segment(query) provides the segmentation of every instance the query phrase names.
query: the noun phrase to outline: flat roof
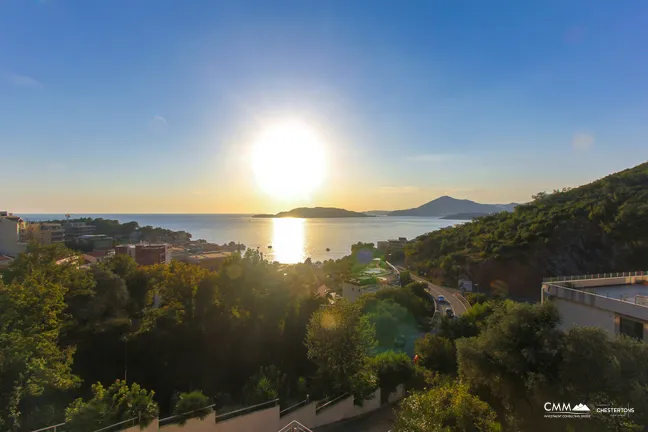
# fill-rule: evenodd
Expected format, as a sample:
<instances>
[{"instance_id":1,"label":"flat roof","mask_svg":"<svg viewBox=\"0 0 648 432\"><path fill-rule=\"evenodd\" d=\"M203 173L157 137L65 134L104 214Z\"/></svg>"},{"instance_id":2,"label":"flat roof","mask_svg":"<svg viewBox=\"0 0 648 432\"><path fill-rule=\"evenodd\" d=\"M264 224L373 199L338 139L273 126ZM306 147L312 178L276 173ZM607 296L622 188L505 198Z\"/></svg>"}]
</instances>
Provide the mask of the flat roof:
<instances>
[{"instance_id":1,"label":"flat roof","mask_svg":"<svg viewBox=\"0 0 648 432\"><path fill-rule=\"evenodd\" d=\"M628 284L624 285L608 285L585 288L580 288L581 291L589 292L598 295L616 299L634 302L636 296L644 296L648 297L648 285L640 284Z\"/></svg>"}]
</instances>

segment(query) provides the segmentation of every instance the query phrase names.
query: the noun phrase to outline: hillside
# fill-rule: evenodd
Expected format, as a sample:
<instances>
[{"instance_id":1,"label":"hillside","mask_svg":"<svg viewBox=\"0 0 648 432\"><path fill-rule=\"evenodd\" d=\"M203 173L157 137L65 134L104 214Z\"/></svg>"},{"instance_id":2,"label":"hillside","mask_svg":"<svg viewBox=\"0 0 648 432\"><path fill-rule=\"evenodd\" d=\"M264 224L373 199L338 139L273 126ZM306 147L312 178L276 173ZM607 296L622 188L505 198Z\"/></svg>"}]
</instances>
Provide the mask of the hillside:
<instances>
[{"instance_id":1,"label":"hillside","mask_svg":"<svg viewBox=\"0 0 648 432\"><path fill-rule=\"evenodd\" d=\"M458 276L466 276L483 287L491 287L508 291L511 295L538 299L542 277L648 269L648 163L644 163L577 188L536 195L531 203L518 205L512 213L502 212L484 217L457 227L447 228L421 236L407 246L408 263L415 269L425 272L437 280L450 285L456 285Z\"/></svg>"},{"instance_id":2,"label":"hillside","mask_svg":"<svg viewBox=\"0 0 648 432\"><path fill-rule=\"evenodd\" d=\"M372 217L374 216L338 208L322 207L307 208L307 207L291 209L290 211L280 212L274 215L270 214L260 214L252 216L255 218L283 218L287 217L300 218L339 218L362 217Z\"/></svg>"},{"instance_id":3,"label":"hillside","mask_svg":"<svg viewBox=\"0 0 648 432\"><path fill-rule=\"evenodd\" d=\"M458 214L453 214L441 217L440 219L453 220L471 220L475 218L480 217L486 216L489 214L485 213L456 213Z\"/></svg>"},{"instance_id":4,"label":"hillside","mask_svg":"<svg viewBox=\"0 0 648 432\"><path fill-rule=\"evenodd\" d=\"M418 207L405 210L399 210L388 213L389 216L413 216L438 217L462 213L477 213L486 214L500 212L504 210L511 211L516 204L508 204L504 205L496 204L482 204L469 200L456 199L448 196L442 196Z\"/></svg>"}]
</instances>

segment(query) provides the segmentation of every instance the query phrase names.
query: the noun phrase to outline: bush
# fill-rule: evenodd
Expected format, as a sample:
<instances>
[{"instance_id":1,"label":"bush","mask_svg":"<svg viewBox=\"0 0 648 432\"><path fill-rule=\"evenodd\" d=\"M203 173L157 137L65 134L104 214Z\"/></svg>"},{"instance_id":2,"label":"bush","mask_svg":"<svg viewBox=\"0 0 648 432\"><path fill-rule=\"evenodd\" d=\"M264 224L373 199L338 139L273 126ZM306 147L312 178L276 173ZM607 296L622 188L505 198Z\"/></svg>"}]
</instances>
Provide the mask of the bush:
<instances>
[{"instance_id":1,"label":"bush","mask_svg":"<svg viewBox=\"0 0 648 432\"><path fill-rule=\"evenodd\" d=\"M182 393L179 395L173 411L174 415L184 414L182 423L190 418L198 418L203 419L213 410L210 408L205 408L210 405L210 399L200 391L197 390L189 393Z\"/></svg>"},{"instance_id":2,"label":"bush","mask_svg":"<svg viewBox=\"0 0 648 432\"><path fill-rule=\"evenodd\" d=\"M389 394L395 391L397 386L410 380L413 374L413 367L412 362L406 354L402 353L397 353L393 351L387 351L377 355L370 360L371 365L375 371L378 379L378 384L381 389L381 403L386 402Z\"/></svg>"}]
</instances>

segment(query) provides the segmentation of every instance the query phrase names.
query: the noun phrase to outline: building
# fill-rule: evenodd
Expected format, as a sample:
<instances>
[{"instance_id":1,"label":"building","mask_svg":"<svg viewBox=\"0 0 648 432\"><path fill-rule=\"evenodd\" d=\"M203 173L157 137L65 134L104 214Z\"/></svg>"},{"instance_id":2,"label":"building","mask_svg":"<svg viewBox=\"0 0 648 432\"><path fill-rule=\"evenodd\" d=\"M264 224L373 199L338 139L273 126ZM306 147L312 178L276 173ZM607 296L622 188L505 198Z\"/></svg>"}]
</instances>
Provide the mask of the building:
<instances>
[{"instance_id":1,"label":"building","mask_svg":"<svg viewBox=\"0 0 648 432\"><path fill-rule=\"evenodd\" d=\"M113 250L105 250L99 251L88 252L84 254L84 259L87 264L96 264L104 262L105 260L114 256L116 252Z\"/></svg>"},{"instance_id":2,"label":"building","mask_svg":"<svg viewBox=\"0 0 648 432\"><path fill-rule=\"evenodd\" d=\"M25 221L21 218L5 211L0 211L0 254L14 257L21 253L25 252L27 247L27 242L25 238L25 233L26 225Z\"/></svg>"},{"instance_id":3,"label":"building","mask_svg":"<svg viewBox=\"0 0 648 432\"><path fill-rule=\"evenodd\" d=\"M82 250L91 251L104 250L108 250L113 248L115 243L114 238L101 234L96 234L92 235L81 235L76 238L76 243Z\"/></svg>"},{"instance_id":4,"label":"building","mask_svg":"<svg viewBox=\"0 0 648 432\"><path fill-rule=\"evenodd\" d=\"M377 241L377 249L384 253L391 253L397 251L402 251L407 243L407 238L403 237L399 237L398 239L392 239L385 241Z\"/></svg>"},{"instance_id":5,"label":"building","mask_svg":"<svg viewBox=\"0 0 648 432\"><path fill-rule=\"evenodd\" d=\"M137 244L135 245L130 244L126 245L119 245L115 247L115 255L127 254L133 258L138 265L168 264L171 260L170 244Z\"/></svg>"},{"instance_id":6,"label":"building","mask_svg":"<svg viewBox=\"0 0 648 432\"><path fill-rule=\"evenodd\" d=\"M90 225L85 222L68 222L63 225L65 232L65 237L67 241L72 242L76 242L80 236L85 236L94 234L96 229L95 225Z\"/></svg>"},{"instance_id":7,"label":"building","mask_svg":"<svg viewBox=\"0 0 648 432\"><path fill-rule=\"evenodd\" d=\"M603 329L612 337L621 334L627 335L641 340L648 341L648 272L627 272L625 273L602 274L554 278L548 278L543 281L541 302L552 302L560 313L562 321L560 327L563 331L578 326L593 326Z\"/></svg>"},{"instance_id":8,"label":"building","mask_svg":"<svg viewBox=\"0 0 648 432\"><path fill-rule=\"evenodd\" d=\"M47 245L65 242L65 231L62 225L58 223L53 223L38 222L26 224L25 233L23 237L27 242L35 242L42 245Z\"/></svg>"},{"instance_id":9,"label":"building","mask_svg":"<svg viewBox=\"0 0 648 432\"><path fill-rule=\"evenodd\" d=\"M209 270L214 270L220 268L227 258L231 256L231 252L207 252L203 253L180 254L172 256L174 260L185 262L197 265Z\"/></svg>"}]
</instances>

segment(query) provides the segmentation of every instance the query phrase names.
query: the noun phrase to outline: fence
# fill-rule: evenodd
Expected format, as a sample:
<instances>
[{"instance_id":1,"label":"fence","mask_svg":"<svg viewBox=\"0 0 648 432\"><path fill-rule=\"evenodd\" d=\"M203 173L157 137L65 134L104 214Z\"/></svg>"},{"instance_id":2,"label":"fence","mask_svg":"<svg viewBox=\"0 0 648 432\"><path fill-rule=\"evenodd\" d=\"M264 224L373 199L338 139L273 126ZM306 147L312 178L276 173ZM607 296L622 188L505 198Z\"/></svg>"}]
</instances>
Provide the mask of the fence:
<instances>
[{"instance_id":1,"label":"fence","mask_svg":"<svg viewBox=\"0 0 648 432\"><path fill-rule=\"evenodd\" d=\"M556 282L577 280L592 279L614 278L623 277L641 276L648 275L648 271L635 271L633 272L627 272L605 273L590 274L584 275L565 276L551 277L543 278L543 282Z\"/></svg>"}]
</instances>

